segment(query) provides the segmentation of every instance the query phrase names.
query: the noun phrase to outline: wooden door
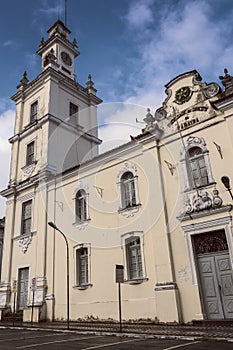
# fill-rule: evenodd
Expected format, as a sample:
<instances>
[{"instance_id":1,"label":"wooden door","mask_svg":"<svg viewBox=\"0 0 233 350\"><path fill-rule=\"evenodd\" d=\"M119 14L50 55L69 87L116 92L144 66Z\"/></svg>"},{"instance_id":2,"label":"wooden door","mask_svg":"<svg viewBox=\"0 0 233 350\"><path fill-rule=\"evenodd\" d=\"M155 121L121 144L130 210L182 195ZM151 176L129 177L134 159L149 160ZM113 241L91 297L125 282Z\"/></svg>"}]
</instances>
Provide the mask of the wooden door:
<instances>
[{"instance_id":1,"label":"wooden door","mask_svg":"<svg viewBox=\"0 0 233 350\"><path fill-rule=\"evenodd\" d=\"M207 319L220 319L233 318L233 274L229 257L229 252L224 253L214 253L210 254L198 255L197 258L199 274L199 278L201 286L201 290L202 300Z\"/></svg>"},{"instance_id":2,"label":"wooden door","mask_svg":"<svg viewBox=\"0 0 233 350\"><path fill-rule=\"evenodd\" d=\"M18 287L18 291L17 308L18 310L22 310L27 307L28 301L28 293L29 275L29 268L22 268L24 269L19 269Z\"/></svg>"}]
</instances>

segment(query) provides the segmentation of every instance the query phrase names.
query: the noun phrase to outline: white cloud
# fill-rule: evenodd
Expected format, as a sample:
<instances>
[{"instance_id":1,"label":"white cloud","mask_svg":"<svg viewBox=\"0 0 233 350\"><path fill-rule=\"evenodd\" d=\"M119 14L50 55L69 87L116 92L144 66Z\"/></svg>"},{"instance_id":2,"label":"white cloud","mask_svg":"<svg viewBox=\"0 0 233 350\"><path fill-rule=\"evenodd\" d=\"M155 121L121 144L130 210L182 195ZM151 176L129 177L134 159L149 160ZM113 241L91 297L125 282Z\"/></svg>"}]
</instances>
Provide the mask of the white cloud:
<instances>
[{"instance_id":1,"label":"white cloud","mask_svg":"<svg viewBox=\"0 0 233 350\"><path fill-rule=\"evenodd\" d=\"M27 67L33 68L38 65L40 59L39 58L37 54L31 53L25 53L25 60L27 63Z\"/></svg>"},{"instance_id":2,"label":"white cloud","mask_svg":"<svg viewBox=\"0 0 233 350\"><path fill-rule=\"evenodd\" d=\"M97 111L104 121L102 125L100 125L99 132L99 137L104 141L100 147L100 152L102 153L108 150L130 141L130 135L134 136L140 134L142 129L145 125L136 122L136 118L142 121L146 114L146 109L142 106L134 104L118 103L110 103L106 104L102 104Z\"/></svg>"},{"instance_id":3,"label":"white cloud","mask_svg":"<svg viewBox=\"0 0 233 350\"><path fill-rule=\"evenodd\" d=\"M4 42L2 46L5 47L14 47L15 46L15 42L12 40L8 40Z\"/></svg>"},{"instance_id":4,"label":"white cloud","mask_svg":"<svg viewBox=\"0 0 233 350\"><path fill-rule=\"evenodd\" d=\"M9 175L10 155L11 147L7 139L13 135L13 131L15 112L11 109L4 112L0 115L0 165L1 163L0 170L0 189L6 188L8 181ZM0 198L0 217L4 216L5 214L5 199L1 197Z\"/></svg>"},{"instance_id":5,"label":"white cloud","mask_svg":"<svg viewBox=\"0 0 233 350\"><path fill-rule=\"evenodd\" d=\"M54 6L48 6L50 5L46 2L43 2L42 9L41 7L38 11L37 9L37 14L42 14L40 15L47 16L49 18L51 18L55 16L58 18L61 14L64 9L64 6L62 2L61 4L61 0L60 1L60 3L59 3ZM59 2L58 0L57 2Z\"/></svg>"},{"instance_id":6,"label":"white cloud","mask_svg":"<svg viewBox=\"0 0 233 350\"><path fill-rule=\"evenodd\" d=\"M100 130L100 136L110 144L111 137L117 140L128 139L126 136L133 132L130 126L127 131L126 124L130 119L130 125L134 123L130 116L129 104L144 106L145 112L147 107L151 107L152 111L160 107L166 96L164 85L177 75L190 70L197 69L205 80L218 81L218 75L222 73L224 67L232 67L233 45L229 31L232 19L232 10L228 13L222 22L218 17L218 13L214 13L213 2L200 0L190 1L177 0L175 3L169 0L163 2L152 0L145 1L140 0L132 2L124 19L128 33L132 38L137 51L136 57L130 58L130 70L121 73L125 76L125 94L122 99L126 102L123 109L108 114L104 113L104 121L108 126ZM140 118L141 111L135 109L134 118ZM119 123L117 127L113 122ZM114 97L114 88L112 93ZM123 121L124 125L120 125Z\"/></svg>"},{"instance_id":7,"label":"white cloud","mask_svg":"<svg viewBox=\"0 0 233 350\"><path fill-rule=\"evenodd\" d=\"M153 0L142 0L135 2L131 3L128 13L125 17L125 18L130 26L134 28L134 27L142 29L144 27L145 27L153 21L153 15L151 5L153 4Z\"/></svg>"}]
</instances>

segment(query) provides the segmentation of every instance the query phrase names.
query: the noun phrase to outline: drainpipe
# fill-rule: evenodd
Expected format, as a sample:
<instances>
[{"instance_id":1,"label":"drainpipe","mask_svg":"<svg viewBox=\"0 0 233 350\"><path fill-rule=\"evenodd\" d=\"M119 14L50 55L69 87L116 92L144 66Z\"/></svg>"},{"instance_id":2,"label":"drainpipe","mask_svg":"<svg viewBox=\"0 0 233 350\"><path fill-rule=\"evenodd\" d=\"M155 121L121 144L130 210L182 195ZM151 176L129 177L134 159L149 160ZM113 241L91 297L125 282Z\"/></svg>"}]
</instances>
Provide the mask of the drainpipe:
<instances>
[{"instance_id":1,"label":"drainpipe","mask_svg":"<svg viewBox=\"0 0 233 350\"><path fill-rule=\"evenodd\" d=\"M165 191L165 185L161 161L160 146L159 144L160 138L156 138L156 142L157 156L159 164L159 168L160 180L161 185L162 199L164 210L164 214L166 233L167 237L168 247L170 262L171 271L172 277L172 281L175 285L176 287L176 281L174 264L174 260L171 241L170 233L171 235L170 229L168 211L166 200ZM176 303L177 303L179 323L183 323L183 318L182 311L179 294L179 291L177 291L176 298Z\"/></svg>"}]
</instances>

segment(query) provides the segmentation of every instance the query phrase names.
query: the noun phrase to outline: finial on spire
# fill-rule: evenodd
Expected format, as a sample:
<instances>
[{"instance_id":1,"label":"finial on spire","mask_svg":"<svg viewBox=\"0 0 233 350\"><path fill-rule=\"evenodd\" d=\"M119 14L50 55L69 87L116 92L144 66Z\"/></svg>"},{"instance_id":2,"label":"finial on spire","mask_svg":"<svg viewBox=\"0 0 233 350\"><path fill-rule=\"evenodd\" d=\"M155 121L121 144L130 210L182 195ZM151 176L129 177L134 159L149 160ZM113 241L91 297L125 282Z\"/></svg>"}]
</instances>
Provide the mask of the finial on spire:
<instances>
[{"instance_id":1,"label":"finial on spire","mask_svg":"<svg viewBox=\"0 0 233 350\"><path fill-rule=\"evenodd\" d=\"M91 93L95 95L97 91L94 87L94 82L92 81L92 77L90 73L88 76L88 81L86 83L88 93Z\"/></svg>"},{"instance_id":2,"label":"finial on spire","mask_svg":"<svg viewBox=\"0 0 233 350\"><path fill-rule=\"evenodd\" d=\"M30 81L27 79L27 73L28 72L24 71L22 79L20 81L22 85L28 85L26 84Z\"/></svg>"},{"instance_id":3,"label":"finial on spire","mask_svg":"<svg viewBox=\"0 0 233 350\"><path fill-rule=\"evenodd\" d=\"M39 45L40 48L44 46L45 42L44 37L41 38L40 47Z\"/></svg>"},{"instance_id":4,"label":"finial on spire","mask_svg":"<svg viewBox=\"0 0 233 350\"><path fill-rule=\"evenodd\" d=\"M17 87L17 89L24 90L27 85L29 81L27 77L27 73L28 72L24 71L23 76L20 81L20 83Z\"/></svg>"},{"instance_id":5,"label":"finial on spire","mask_svg":"<svg viewBox=\"0 0 233 350\"><path fill-rule=\"evenodd\" d=\"M75 49L79 48L78 47L76 39L74 37L72 44Z\"/></svg>"}]
</instances>

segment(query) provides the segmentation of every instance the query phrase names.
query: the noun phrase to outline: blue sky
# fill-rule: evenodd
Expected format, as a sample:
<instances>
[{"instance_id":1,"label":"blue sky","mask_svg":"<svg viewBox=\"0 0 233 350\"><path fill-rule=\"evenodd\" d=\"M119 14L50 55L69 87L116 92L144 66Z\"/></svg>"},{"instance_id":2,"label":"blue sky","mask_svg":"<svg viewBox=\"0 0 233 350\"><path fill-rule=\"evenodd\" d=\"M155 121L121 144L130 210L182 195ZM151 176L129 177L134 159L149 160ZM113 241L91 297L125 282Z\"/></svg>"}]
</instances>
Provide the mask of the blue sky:
<instances>
[{"instance_id":1,"label":"blue sky","mask_svg":"<svg viewBox=\"0 0 233 350\"><path fill-rule=\"evenodd\" d=\"M164 85L177 75L196 68L206 82L216 81L221 84L218 77L226 66L233 74L233 27L232 23L233 13L233 0L88 0L67 0L67 25L72 32L71 38L76 37L81 54L76 61L76 75L79 83L85 84L88 74L92 74L99 95L104 101L103 107L100 108L99 119L101 127L100 136L108 147L129 139L128 135L138 133L135 118L143 119L147 106L154 110L160 106L165 97ZM10 0L1 2L0 21L0 74L1 78L0 101L0 188L7 186L10 149L7 140L13 133L14 106L9 97L14 94L24 71L27 70L29 80L33 79L40 73L41 67L40 57L36 53L42 36L47 37L47 29L59 18L64 19L64 0ZM0 217L4 215L4 208L0 201Z\"/></svg>"}]
</instances>

